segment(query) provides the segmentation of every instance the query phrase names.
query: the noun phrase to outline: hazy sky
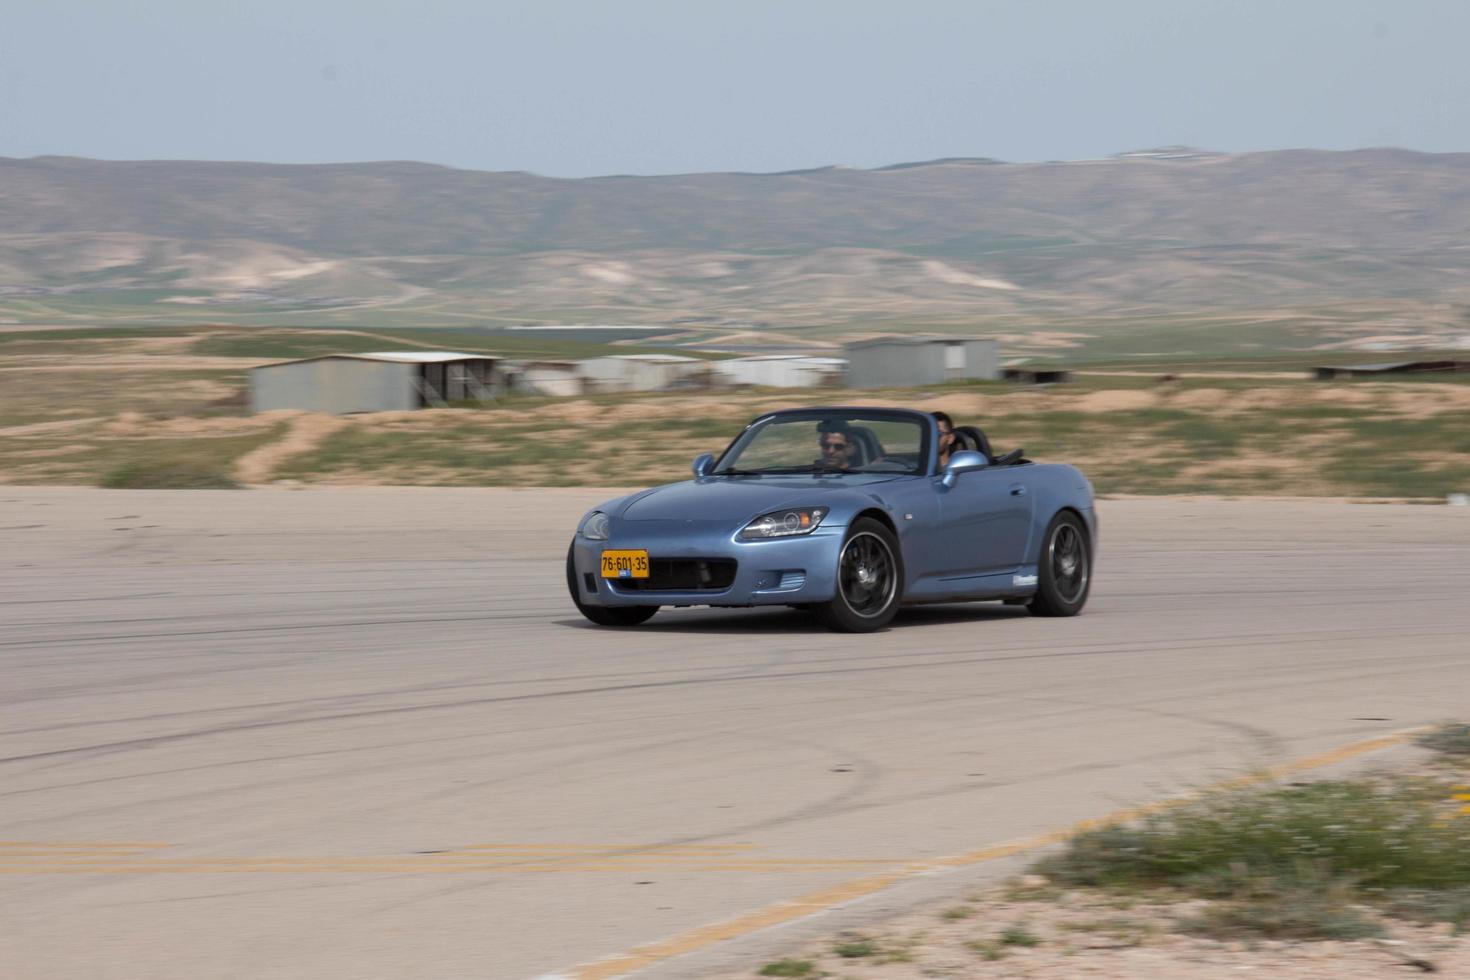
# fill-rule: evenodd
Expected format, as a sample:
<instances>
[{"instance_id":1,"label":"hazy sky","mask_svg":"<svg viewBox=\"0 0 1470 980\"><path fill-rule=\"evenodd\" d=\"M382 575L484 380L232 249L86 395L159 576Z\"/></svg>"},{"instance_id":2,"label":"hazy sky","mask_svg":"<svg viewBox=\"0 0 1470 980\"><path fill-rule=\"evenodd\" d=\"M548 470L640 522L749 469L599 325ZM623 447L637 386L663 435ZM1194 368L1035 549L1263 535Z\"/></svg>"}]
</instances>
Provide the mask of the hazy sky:
<instances>
[{"instance_id":1,"label":"hazy sky","mask_svg":"<svg viewBox=\"0 0 1470 980\"><path fill-rule=\"evenodd\" d=\"M723 0L414 0L0 0L0 156L63 154L123 159L174 158L307 162L413 159L478 169L527 170L549 175L791 169L834 163L865 167L945 156L989 156L1012 160L1077 159L1176 142L1223 150L1396 145L1430 151L1470 151L1470 0Z\"/></svg>"}]
</instances>

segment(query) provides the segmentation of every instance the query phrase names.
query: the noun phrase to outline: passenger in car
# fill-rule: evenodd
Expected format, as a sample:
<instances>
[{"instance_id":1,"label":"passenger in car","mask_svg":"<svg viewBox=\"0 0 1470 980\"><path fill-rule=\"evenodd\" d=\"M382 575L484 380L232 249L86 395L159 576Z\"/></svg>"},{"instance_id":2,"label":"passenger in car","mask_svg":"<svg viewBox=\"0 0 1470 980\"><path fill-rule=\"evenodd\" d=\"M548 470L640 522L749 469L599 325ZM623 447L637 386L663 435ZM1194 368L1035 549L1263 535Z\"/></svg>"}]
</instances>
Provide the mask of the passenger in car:
<instances>
[{"instance_id":1,"label":"passenger in car","mask_svg":"<svg viewBox=\"0 0 1470 980\"><path fill-rule=\"evenodd\" d=\"M950 416L941 410L930 413L937 422L939 433L939 452L938 465L941 470L947 465L955 447L956 441L953 422Z\"/></svg>"}]
</instances>

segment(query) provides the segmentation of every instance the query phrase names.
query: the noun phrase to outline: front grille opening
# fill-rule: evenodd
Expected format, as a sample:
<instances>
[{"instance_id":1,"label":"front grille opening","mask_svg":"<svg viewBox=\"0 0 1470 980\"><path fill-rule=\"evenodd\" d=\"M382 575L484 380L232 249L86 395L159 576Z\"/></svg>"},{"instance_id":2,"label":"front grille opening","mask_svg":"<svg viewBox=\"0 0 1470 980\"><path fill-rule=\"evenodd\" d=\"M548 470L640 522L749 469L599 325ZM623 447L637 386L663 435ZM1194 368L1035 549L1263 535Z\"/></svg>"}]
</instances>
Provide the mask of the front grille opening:
<instances>
[{"instance_id":1,"label":"front grille opening","mask_svg":"<svg viewBox=\"0 0 1470 980\"><path fill-rule=\"evenodd\" d=\"M650 576L645 579L615 579L617 589L624 591L723 591L731 586L735 578L738 563L732 559L670 559L650 558Z\"/></svg>"},{"instance_id":2,"label":"front grille opening","mask_svg":"<svg viewBox=\"0 0 1470 980\"><path fill-rule=\"evenodd\" d=\"M595 576L589 572L584 572L583 577L585 590L589 593L594 594L598 591Z\"/></svg>"}]
</instances>

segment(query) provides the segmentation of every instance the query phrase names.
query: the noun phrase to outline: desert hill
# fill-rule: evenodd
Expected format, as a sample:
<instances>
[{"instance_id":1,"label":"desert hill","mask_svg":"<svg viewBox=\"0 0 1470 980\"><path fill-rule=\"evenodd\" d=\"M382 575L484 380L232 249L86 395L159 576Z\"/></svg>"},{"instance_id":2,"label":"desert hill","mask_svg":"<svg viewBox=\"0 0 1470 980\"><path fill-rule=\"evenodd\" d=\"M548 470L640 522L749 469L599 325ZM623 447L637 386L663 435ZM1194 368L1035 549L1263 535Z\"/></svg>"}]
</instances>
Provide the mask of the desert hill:
<instances>
[{"instance_id":1,"label":"desert hill","mask_svg":"<svg viewBox=\"0 0 1470 980\"><path fill-rule=\"evenodd\" d=\"M1470 292L1470 156L1381 149L1345 152L1299 150L1237 155L1192 152L1038 164L952 159L863 170L834 167L775 174L720 173L566 180L401 162L307 165L167 161L115 162L68 158L0 159L0 315L18 321L123 315L130 319L209 318L360 322L373 316L427 324L535 322L753 323L800 330L989 325L1025 330L1134 318L1234 318L1363 324L1367 330L1465 331Z\"/></svg>"}]
</instances>

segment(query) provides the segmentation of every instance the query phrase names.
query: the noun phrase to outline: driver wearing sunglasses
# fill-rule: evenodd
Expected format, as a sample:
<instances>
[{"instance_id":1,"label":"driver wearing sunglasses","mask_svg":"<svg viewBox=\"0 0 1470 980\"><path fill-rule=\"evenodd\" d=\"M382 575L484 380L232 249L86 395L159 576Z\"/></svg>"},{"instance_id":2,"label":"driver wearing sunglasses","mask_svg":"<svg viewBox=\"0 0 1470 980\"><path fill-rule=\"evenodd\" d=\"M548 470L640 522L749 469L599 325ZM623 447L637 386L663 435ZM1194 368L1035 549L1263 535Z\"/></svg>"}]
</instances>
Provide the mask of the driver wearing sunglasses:
<instances>
[{"instance_id":1,"label":"driver wearing sunglasses","mask_svg":"<svg viewBox=\"0 0 1470 980\"><path fill-rule=\"evenodd\" d=\"M851 467L853 447L851 434L845 427L828 429L823 427L818 432L821 457L817 462L818 466L824 469L847 470Z\"/></svg>"}]
</instances>

